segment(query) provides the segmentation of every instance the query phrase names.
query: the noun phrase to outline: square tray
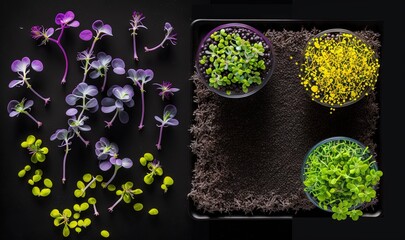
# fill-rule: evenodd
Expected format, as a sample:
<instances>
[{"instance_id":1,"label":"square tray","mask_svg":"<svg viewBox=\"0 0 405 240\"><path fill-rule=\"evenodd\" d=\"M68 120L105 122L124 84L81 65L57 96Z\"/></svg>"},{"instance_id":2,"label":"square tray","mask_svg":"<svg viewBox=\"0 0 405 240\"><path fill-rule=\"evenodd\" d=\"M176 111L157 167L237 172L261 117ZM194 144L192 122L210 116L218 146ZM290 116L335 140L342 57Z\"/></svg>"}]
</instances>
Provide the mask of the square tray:
<instances>
[{"instance_id":1,"label":"square tray","mask_svg":"<svg viewBox=\"0 0 405 240\"><path fill-rule=\"evenodd\" d=\"M344 28L356 31L367 29L380 33L382 40L383 32L383 23L380 21L365 21L361 20L353 21L332 21L310 20L280 19L195 19L191 25L192 47L192 57L191 55L192 68L189 74L194 75L194 61L198 46L201 40L210 30L219 25L227 23L236 22L248 24L263 32L270 28L278 31L289 30L298 31L302 29L309 29L316 28L320 30L325 30L331 28ZM283 220L295 218L310 217L321 217L330 218L331 214L320 209L316 208L312 210L273 212L275 213L268 214L258 211L247 214L242 212L218 213L211 213L203 212L195 207L193 200L189 198L189 212L191 217L197 220L225 220L248 219L266 219ZM379 189L379 198L377 203L371 207L364 209L363 217L378 217L382 216L382 189ZM376 153L379 157L381 152L379 130L379 123L378 121L376 133L374 136L374 141L377 145L376 149ZM381 106L381 99L378 93L380 88L381 76L376 86L376 93L378 105ZM197 104L193 103L193 110L197 108ZM196 161L196 157L193 153L193 163ZM196 88L193 85L193 90ZM379 112L382 112L380 107ZM194 166L192 163L192 169ZM381 61L382 57L380 56Z\"/></svg>"}]
</instances>

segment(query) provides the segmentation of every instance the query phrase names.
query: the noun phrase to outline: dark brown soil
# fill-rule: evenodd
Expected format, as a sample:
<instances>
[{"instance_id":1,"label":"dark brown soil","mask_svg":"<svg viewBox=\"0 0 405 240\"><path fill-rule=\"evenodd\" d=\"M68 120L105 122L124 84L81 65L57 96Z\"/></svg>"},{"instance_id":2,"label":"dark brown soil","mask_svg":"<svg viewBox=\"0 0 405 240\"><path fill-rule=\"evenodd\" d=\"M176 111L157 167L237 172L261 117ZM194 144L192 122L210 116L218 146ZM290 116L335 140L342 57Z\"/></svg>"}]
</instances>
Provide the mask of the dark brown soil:
<instances>
[{"instance_id":1,"label":"dark brown soil","mask_svg":"<svg viewBox=\"0 0 405 240\"><path fill-rule=\"evenodd\" d=\"M194 99L196 104L193 124L190 130L193 137L191 148L197 158L193 170L192 187L188 196L199 211L211 213L230 213L236 211L247 213L258 212L268 213L291 210L295 211L315 208L304 194L301 179L301 165L308 150L319 141L332 136L345 136L357 139L375 151L377 146L376 140L377 121L380 114L375 92L354 104L337 110L333 114L329 114L329 109L310 100L298 79L299 67L294 63L298 61L307 41L320 30L314 29L310 31L304 29L300 31L267 31L266 36L270 38L275 48L276 65L273 75L265 87L253 95L243 99L228 99L214 94L206 88L195 73L192 77L195 87ZM371 31L357 32L378 51L380 47L379 34Z\"/></svg>"}]
</instances>

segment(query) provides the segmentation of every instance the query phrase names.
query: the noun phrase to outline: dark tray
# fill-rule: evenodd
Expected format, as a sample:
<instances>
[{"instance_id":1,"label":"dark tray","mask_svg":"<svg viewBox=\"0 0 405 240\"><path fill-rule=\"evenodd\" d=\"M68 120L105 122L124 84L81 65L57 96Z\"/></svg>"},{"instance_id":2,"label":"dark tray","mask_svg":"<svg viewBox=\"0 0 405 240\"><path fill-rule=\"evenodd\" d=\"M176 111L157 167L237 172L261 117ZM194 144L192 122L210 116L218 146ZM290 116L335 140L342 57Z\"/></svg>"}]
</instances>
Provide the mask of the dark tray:
<instances>
[{"instance_id":1,"label":"dark tray","mask_svg":"<svg viewBox=\"0 0 405 240\"><path fill-rule=\"evenodd\" d=\"M236 22L248 24L263 32L269 29L281 31L285 29L298 31L304 28L309 30L315 28L322 30L333 28L344 28L353 31L358 31L366 29L374 31L381 34L380 40L382 45L383 33L383 21L360 20L350 21L345 20L339 21L307 20L285 19L195 19L191 25L192 49L191 63L193 63L190 72L191 76L195 71L194 64L196 52L201 39L211 30L218 25L227 23ZM199 210L195 207L193 200L189 199L189 212L191 217L197 220L227 220L250 219L264 219L283 220L295 218L319 217L326 218L331 218L331 213L326 212L318 208L312 210L292 211L283 211L267 214L259 211L246 214L242 212L218 213L210 213ZM369 218L382 217L383 213L382 208L382 188L378 190L379 197L377 203L370 207L363 209L363 217ZM381 164L381 153L382 151L380 143L380 123L377 121L377 128L374 141L377 145L376 149L376 153L379 158L379 164ZM379 111L381 114L381 97L379 94L381 87L381 74L376 86L377 102L380 107ZM197 157L192 153L193 159L192 169ZM383 55L380 50L380 61L383 62ZM193 111L198 106L193 102ZM193 90L196 88L193 84Z\"/></svg>"}]
</instances>

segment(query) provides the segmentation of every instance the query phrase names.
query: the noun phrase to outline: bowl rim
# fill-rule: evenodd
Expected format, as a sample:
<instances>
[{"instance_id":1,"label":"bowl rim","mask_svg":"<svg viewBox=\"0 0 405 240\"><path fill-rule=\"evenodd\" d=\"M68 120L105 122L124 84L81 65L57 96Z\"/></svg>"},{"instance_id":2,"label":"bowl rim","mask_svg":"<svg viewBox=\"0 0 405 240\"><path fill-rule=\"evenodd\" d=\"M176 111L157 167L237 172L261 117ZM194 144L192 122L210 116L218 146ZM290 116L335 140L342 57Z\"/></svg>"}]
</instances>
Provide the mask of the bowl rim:
<instances>
[{"instance_id":1,"label":"bowl rim","mask_svg":"<svg viewBox=\"0 0 405 240\"><path fill-rule=\"evenodd\" d=\"M198 45L197 50L195 55L194 66L201 82L211 91L223 97L230 98L241 98L245 97L250 96L257 92L261 89L267 84L273 73L275 68L275 55L274 46L270 40L261 32L257 29L250 25L244 23L236 22L232 22L228 23L220 24L212 29L203 37ZM235 27L248 29L258 35L269 47L271 62L270 67L267 71L266 76L262 79L262 83L256 86L246 93L236 94L231 94L229 95L224 92L209 86L208 82L203 76L199 69L199 55L201 51L206 40L215 32L222 29L228 27Z\"/></svg>"},{"instance_id":2,"label":"bowl rim","mask_svg":"<svg viewBox=\"0 0 405 240\"><path fill-rule=\"evenodd\" d=\"M345 28L328 28L330 29L323 30L316 34L308 40L302 52L300 62L300 67L305 60L305 53L307 49L312 43L312 42L315 38L319 38L326 34L331 33L347 33L352 35L356 38L362 41L362 43L366 44L367 46L371 47L369 43L362 37L358 34L352 31ZM335 109L344 107L349 106L363 99L367 94L371 93L372 86L368 86L362 93L355 101L349 101L344 103L340 105L339 104L333 105L322 102L315 98L312 98L310 91L306 90L305 89L306 94L310 97L311 100L323 106L330 108L335 108ZM374 59L378 59L377 53L373 50L374 54Z\"/></svg>"},{"instance_id":3,"label":"bowl rim","mask_svg":"<svg viewBox=\"0 0 405 240\"><path fill-rule=\"evenodd\" d=\"M312 147L310 149L306 154L304 158L304 160L301 167L301 179L302 185L305 180L305 169L307 160L311 153L320 146L326 143L336 141L348 141L353 142L357 144L364 149L368 147L363 144L363 143L353 138L348 137L344 136L334 136L332 137L326 138L322 140L317 143ZM320 206L319 205L314 196L313 196L305 190L305 185L304 188L304 192L307 198L317 207L322 210L329 212L334 212L330 209L325 209ZM371 151L369 151L372 158L371 158L374 163L372 164L372 168L376 170L378 170L378 166L375 157ZM361 203L348 209L351 209L349 210L357 209L366 203Z\"/></svg>"}]
</instances>

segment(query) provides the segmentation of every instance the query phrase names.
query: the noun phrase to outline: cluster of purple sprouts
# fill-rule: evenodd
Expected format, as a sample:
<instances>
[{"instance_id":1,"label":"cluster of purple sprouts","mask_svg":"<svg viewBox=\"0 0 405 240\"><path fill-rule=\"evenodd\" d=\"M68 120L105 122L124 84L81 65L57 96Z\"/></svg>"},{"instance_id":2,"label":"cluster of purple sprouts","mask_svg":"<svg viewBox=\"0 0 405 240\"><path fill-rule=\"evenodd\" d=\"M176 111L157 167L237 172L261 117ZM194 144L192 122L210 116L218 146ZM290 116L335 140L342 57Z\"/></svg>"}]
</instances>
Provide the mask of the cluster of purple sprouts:
<instances>
[{"instance_id":1,"label":"cluster of purple sprouts","mask_svg":"<svg viewBox=\"0 0 405 240\"><path fill-rule=\"evenodd\" d=\"M144 129L146 84L154 79L154 71L150 69L130 68L126 69L126 63L120 58L115 58L103 51L96 52L96 43L106 37L113 37L113 31L111 25L105 23L101 20L95 20L90 29L82 30L79 35L80 39L90 43L89 47L77 53L76 61L80 62L83 73L82 81L64 98L68 107L66 111L67 122L66 126L56 130L50 137L51 141L60 140L59 146L65 150L62 165L62 183L66 182L66 166L68 154L71 150L73 139L78 138L86 147L91 143L82 135L92 129L88 121L93 114L100 110L107 115L111 115L110 119L105 121L105 127L110 129L117 118L122 125L128 123L130 118L127 110L135 106L135 89L138 89L140 95L141 115L138 126L139 130ZM56 27L47 27L36 25L31 28L31 37L40 42L39 46L44 46L49 43L57 46L62 54L65 62L64 71L60 81L62 85L66 83L69 69L69 60L65 49L62 43L64 33L71 28L76 28L80 26L80 22L75 19L75 14L71 11L56 14L55 21ZM29 74L31 70L38 73L42 72L44 68L42 61L36 59L32 61L26 56L21 59L14 60L11 65L11 71L17 74L17 78L9 83L9 88L25 87L29 89L35 97L43 101L44 105L49 105L51 98L43 96L33 88ZM128 168L132 167L132 160L128 158L118 158L118 145L103 137L95 144L95 151L99 164L99 168L105 172L114 166L114 172L107 185L113 180L117 172L121 167ZM170 126L176 126L180 123L174 118L177 112L176 106L168 104L164 107L162 116L154 116L160 133L156 145L159 151L162 147L163 128ZM29 113L34 104L34 100L24 98L20 100L11 100L7 107L8 112L10 117L17 117L21 115L26 115L36 123L38 128L44 124ZM142 23L145 18L142 13L134 11L130 23L130 29L133 46L133 58L135 62L139 62L136 40L140 29L149 29ZM171 44L176 45L176 34L171 24L167 22L164 25L165 34L161 42L151 47L144 47L144 52L151 52ZM163 81L159 83L153 83L162 101L169 100L179 89L172 86L171 82ZM114 84L107 89L107 80L109 69L117 75L124 75L131 81L123 86ZM97 87L96 79L102 79L101 88ZM105 95L98 101L99 94Z\"/></svg>"}]
</instances>

